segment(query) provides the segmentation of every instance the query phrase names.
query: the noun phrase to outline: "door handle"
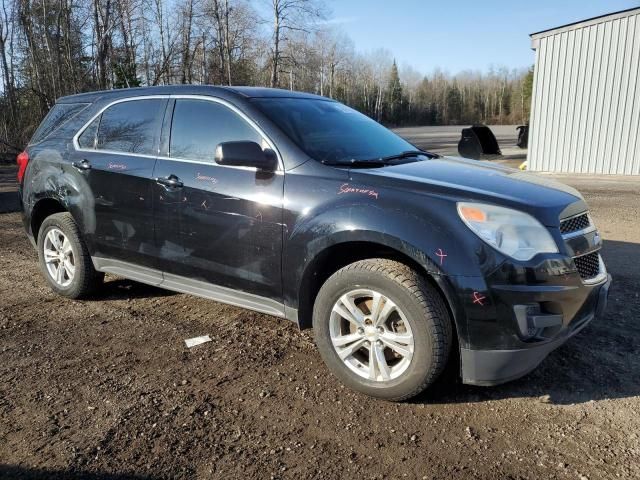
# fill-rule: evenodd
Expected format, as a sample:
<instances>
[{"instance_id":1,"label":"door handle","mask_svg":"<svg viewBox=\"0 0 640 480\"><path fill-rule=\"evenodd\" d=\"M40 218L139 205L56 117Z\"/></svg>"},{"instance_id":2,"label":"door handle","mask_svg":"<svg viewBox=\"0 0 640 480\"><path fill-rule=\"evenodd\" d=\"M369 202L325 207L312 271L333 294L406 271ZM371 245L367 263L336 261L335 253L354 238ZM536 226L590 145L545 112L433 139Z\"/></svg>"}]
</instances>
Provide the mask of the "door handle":
<instances>
[{"instance_id":1,"label":"door handle","mask_svg":"<svg viewBox=\"0 0 640 480\"><path fill-rule=\"evenodd\" d=\"M168 177L160 177L155 179L156 183L160 184L166 188L177 189L183 187L183 183L177 176L173 175L169 175Z\"/></svg>"},{"instance_id":2,"label":"door handle","mask_svg":"<svg viewBox=\"0 0 640 480\"><path fill-rule=\"evenodd\" d=\"M80 171L86 171L91 169L92 168L91 164L88 160L84 159L80 162L72 162L72 166Z\"/></svg>"}]
</instances>

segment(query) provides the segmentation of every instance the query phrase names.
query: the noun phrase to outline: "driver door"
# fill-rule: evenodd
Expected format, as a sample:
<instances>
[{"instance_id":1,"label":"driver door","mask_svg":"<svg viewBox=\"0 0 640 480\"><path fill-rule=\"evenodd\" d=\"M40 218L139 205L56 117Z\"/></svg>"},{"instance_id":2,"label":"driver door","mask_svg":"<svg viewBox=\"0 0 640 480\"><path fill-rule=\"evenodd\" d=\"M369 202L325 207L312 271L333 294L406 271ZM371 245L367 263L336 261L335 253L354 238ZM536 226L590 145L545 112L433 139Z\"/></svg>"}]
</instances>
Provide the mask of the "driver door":
<instances>
[{"instance_id":1,"label":"driver door","mask_svg":"<svg viewBox=\"0 0 640 480\"><path fill-rule=\"evenodd\" d=\"M263 173L250 168L217 165L214 160L216 145L230 141L253 141L266 146L262 134L235 109L212 98L204 97L202 99L186 98L175 99L169 107L171 115L165 124L165 130L170 129L166 155L158 159L153 175L158 181L154 186L154 215L156 242L160 253L158 268L168 273L282 301L281 261L283 228L282 219L284 172Z\"/></svg>"}]
</instances>

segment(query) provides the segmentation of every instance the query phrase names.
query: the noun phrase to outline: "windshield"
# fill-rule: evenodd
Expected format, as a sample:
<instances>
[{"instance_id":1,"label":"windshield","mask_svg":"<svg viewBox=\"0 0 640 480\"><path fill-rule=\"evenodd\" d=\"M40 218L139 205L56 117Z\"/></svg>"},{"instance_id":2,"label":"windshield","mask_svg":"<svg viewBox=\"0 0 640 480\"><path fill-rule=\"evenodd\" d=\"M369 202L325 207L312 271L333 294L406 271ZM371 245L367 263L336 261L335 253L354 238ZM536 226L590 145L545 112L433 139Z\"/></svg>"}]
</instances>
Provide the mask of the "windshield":
<instances>
[{"instance_id":1,"label":"windshield","mask_svg":"<svg viewBox=\"0 0 640 480\"><path fill-rule=\"evenodd\" d=\"M326 163L336 163L356 161L365 161L398 155L408 151L416 151L415 147L378 123L353 109L334 101L315 99L283 98L259 98L253 100L259 109L293 140L304 152L314 159Z\"/></svg>"}]
</instances>

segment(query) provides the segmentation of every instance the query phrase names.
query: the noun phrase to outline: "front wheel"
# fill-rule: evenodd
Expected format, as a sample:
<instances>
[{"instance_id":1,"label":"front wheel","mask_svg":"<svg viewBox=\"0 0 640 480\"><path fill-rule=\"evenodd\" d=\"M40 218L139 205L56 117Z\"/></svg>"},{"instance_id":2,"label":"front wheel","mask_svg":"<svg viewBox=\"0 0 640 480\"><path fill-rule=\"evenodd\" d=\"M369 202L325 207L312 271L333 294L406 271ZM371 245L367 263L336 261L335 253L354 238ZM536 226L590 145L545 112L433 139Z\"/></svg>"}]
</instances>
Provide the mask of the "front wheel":
<instances>
[{"instance_id":1,"label":"front wheel","mask_svg":"<svg viewBox=\"0 0 640 480\"><path fill-rule=\"evenodd\" d=\"M331 371L344 383L351 388L371 396L392 401L401 401L416 395L428 387L444 369L452 344L452 327L448 311L440 294L416 272L404 264L386 259L368 259L351 264L334 273L320 289L314 306L313 321L316 342L323 359Z\"/></svg>"}]
</instances>

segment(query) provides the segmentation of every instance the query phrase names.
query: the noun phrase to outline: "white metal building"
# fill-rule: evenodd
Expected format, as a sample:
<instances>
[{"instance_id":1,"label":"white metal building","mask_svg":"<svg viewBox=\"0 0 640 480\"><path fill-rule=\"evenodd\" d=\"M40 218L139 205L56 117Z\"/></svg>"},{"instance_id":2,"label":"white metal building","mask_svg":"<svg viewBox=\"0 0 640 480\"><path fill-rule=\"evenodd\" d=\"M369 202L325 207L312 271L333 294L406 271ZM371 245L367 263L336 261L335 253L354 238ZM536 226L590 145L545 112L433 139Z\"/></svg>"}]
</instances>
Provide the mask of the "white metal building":
<instances>
[{"instance_id":1,"label":"white metal building","mask_svg":"<svg viewBox=\"0 0 640 480\"><path fill-rule=\"evenodd\" d=\"M640 175L640 46L640 8L636 8L532 34L532 47L535 51L535 69L529 137L528 170L558 172Z\"/></svg>"}]
</instances>

